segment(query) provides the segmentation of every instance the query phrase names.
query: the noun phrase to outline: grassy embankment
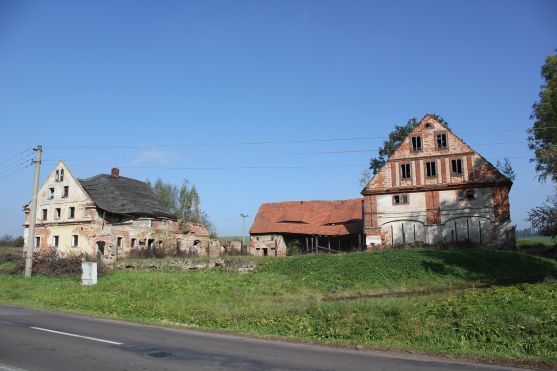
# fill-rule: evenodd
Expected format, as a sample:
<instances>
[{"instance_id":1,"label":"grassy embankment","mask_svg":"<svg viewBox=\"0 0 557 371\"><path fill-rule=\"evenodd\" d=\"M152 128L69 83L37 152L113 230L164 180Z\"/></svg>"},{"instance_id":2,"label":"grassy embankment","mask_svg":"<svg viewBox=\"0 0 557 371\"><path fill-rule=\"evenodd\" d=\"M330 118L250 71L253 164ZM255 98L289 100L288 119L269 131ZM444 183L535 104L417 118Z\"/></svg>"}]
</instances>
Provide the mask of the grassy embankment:
<instances>
[{"instance_id":1,"label":"grassy embankment","mask_svg":"<svg viewBox=\"0 0 557 371\"><path fill-rule=\"evenodd\" d=\"M341 344L356 344L371 348L398 349L484 358L538 360L557 363L557 263L552 260L519 253L478 250L445 250L415 249L351 254L259 259L260 267L255 273L245 275L221 271L171 272L154 272L124 271L112 272L93 287L81 287L77 279L35 277L31 281L0 273L0 298L1 302L176 326L192 327ZM459 287L484 284L501 285L488 288L455 290ZM428 293L427 289L435 290L440 288L453 289L446 292ZM409 291L414 295L396 296Z\"/></svg>"}]
</instances>

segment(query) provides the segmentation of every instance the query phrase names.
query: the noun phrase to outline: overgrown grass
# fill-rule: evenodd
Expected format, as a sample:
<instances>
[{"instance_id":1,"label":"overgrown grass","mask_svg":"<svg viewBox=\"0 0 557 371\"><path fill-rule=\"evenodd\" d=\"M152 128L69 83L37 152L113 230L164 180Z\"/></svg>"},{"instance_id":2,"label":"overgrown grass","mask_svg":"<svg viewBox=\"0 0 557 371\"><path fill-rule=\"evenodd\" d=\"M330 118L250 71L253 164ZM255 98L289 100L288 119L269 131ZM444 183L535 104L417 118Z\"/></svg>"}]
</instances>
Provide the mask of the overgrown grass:
<instances>
[{"instance_id":1,"label":"overgrown grass","mask_svg":"<svg viewBox=\"0 0 557 371\"><path fill-rule=\"evenodd\" d=\"M478 250L439 250L418 249L349 254L259 259L260 268L253 274L242 274L211 270L191 272L155 272L119 271L110 273L94 287L82 287L77 279L36 277L30 280L0 274L0 302L11 303L154 323L338 343L492 358L541 359L557 363L557 284L551 281L557 274L557 265L554 261L519 253ZM323 298L347 294L426 288L479 282L490 283L528 282L512 286L447 292L421 296L329 301Z\"/></svg>"}]
</instances>

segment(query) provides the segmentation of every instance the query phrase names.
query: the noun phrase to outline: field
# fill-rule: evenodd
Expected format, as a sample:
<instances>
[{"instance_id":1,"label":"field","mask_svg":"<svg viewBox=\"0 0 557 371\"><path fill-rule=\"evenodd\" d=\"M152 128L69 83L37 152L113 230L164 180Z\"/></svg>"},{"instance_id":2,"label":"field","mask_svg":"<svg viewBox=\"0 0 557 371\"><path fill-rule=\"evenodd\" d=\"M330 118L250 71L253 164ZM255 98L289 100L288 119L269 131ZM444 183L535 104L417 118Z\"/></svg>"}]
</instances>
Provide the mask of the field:
<instances>
[{"instance_id":1,"label":"field","mask_svg":"<svg viewBox=\"0 0 557 371\"><path fill-rule=\"evenodd\" d=\"M126 319L149 323L339 344L375 349L392 349L500 360L519 360L557 366L557 261L520 253L468 249L458 250L409 249L349 254L256 259L260 266L255 273L243 274L212 270L190 272L156 271L115 271L102 278L95 287L82 287L76 278L50 278L38 276L30 280L6 274L0 274L0 302ZM237 260L250 257L232 257Z\"/></svg>"}]
</instances>

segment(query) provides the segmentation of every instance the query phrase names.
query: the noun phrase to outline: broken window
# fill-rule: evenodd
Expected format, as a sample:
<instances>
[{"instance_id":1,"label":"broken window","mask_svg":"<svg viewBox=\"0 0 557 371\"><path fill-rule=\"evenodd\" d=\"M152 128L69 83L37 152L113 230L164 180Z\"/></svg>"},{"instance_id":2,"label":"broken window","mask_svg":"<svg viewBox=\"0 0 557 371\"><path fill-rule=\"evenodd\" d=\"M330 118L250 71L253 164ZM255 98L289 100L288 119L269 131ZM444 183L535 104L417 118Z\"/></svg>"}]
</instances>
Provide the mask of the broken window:
<instances>
[{"instance_id":1,"label":"broken window","mask_svg":"<svg viewBox=\"0 0 557 371\"><path fill-rule=\"evenodd\" d=\"M72 219L75 218L75 207L69 207L68 215L68 219Z\"/></svg>"},{"instance_id":2,"label":"broken window","mask_svg":"<svg viewBox=\"0 0 557 371\"><path fill-rule=\"evenodd\" d=\"M441 133L436 135L436 140L437 148L447 148L447 136L445 133Z\"/></svg>"},{"instance_id":3,"label":"broken window","mask_svg":"<svg viewBox=\"0 0 557 371\"><path fill-rule=\"evenodd\" d=\"M59 236L53 236L52 243L52 247L57 248L59 245Z\"/></svg>"},{"instance_id":4,"label":"broken window","mask_svg":"<svg viewBox=\"0 0 557 371\"><path fill-rule=\"evenodd\" d=\"M72 247L78 247L78 235L72 235L71 244Z\"/></svg>"},{"instance_id":5,"label":"broken window","mask_svg":"<svg viewBox=\"0 0 557 371\"><path fill-rule=\"evenodd\" d=\"M117 237L117 241L116 243L117 247L122 247L122 242L123 238L121 237Z\"/></svg>"},{"instance_id":6,"label":"broken window","mask_svg":"<svg viewBox=\"0 0 557 371\"><path fill-rule=\"evenodd\" d=\"M137 239L133 238L131 240L131 248L135 248L136 246L136 240Z\"/></svg>"},{"instance_id":7,"label":"broken window","mask_svg":"<svg viewBox=\"0 0 557 371\"><path fill-rule=\"evenodd\" d=\"M451 161L452 165L452 171L453 175L461 175L462 173L462 160L460 159L454 159Z\"/></svg>"},{"instance_id":8,"label":"broken window","mask_svg":"<svg viewBox=\"0 0 557 371\"><path fill-rule=\"evenodd\" d=\"M429 177L433 177L437 176L436 166L436 162L434 161L430 161L432 162L426 162L426 176Z\"/></svg>"},{"instance_id":9,"label":"broken window","mask_svg":"<svg viewBox=\"0 0 557 371\"><path fill-rule=\"evenodd\" d=\"M54 190L55 192L54 188L49 188L48 199L53 199L54 197Z\"/></svg>"},{"instance_id":10,"label":"broken window","mask_svg":"<svg viewBox=\"0 0 557 371\"><path fill-rule=\"evenodd\" d=\"M154 246L155 240L153 239L148 239L148 248L153 248Z\"/></svg>"},{"instance_id":11,"label":"broken window","mask_svg":"<svg viewBox=\"0 0 557 371\"><path fill-rule=\"evenodd\" d=\"M476 198L475 192L473 189L469 189L467 190L459 190L457 193L457 197L458 201L473 200Z\"/></svg>"},{"instance_id":12,"label":"broken window","mask_svg":"<svg viewBox=\"0 0 557 371\"><path fill-rule=\"evenodd\" d=\"M48 212L47 209L42 209L42 218L40 218L44 221L48 220L47 219Z\"/></svg>"},{"instance_id":13,"label":"broken window","mask_svg":"<svg viewBox=\"0 0 557 371\"><path fill-rule=\"evenodd\" d=\"M408 163L404 164L402 164L400 165L401 171L401 178L403 179L407 179L411 177L410 164Z\"/></svg>"},{"instance_id":14,"label":"broken window","mask_svg":"<svg viewBox=\"0 0 557 371\"><path fill-rule=\"evenodd\" d=\"M59 180L61 183L64 179L64 169L61 169L60 172L60 176Z\"/></svg>"},{"instance_id":15,"label":"broken window","mask_svg":"<svg viewBox=\"0 0 557 371\"><path fill-rule=\"evenodd\" d=\"M412 142L412 150L414 151L418 151L422 150L422 140L421 136L416 136L411 138Z\"/></svg>"},{"instance_id":16,"label":"broken window","mask_svg":"<svg viewBox=\"0 0 557 371\"><path fill-rule=\"evenodd\" d=\"M58 182L59 180L59 170L56 170L55 175L55 181Z\"/></svg>"},{"instance_id":17,"label":"broken window","mask_svg":"<svg viewBox=\"0 0 557 371\"><path fill-rule=\"evenodd\" d=\"M33 247L38 248L40 247L40 239L42 238L38 237L35 237L35 246Z\"/></svg>"},{"instance_id":18,"label":"broken window","mask_svg":"<svg viewBox=\"0 0 557 371\"><path fill-rule=\"evenodd\" d=\"M64 186L63 190L63 194L62 196L63 198L67 198L69 195L69 186Z\"/></svg>"},{"instance_id":19,"label":"broken window","mask_svg":"<svg viewBox=\"0 0 557 371\"><path fill-rule=\"evenodd\" d=\"M409 203L409 198L407 194L402 194L400 195L394 195L393 198L393 203L394 205L407 204Z\"/></svg>"},{"instance_id":20,"label":"broken window","mask_svg":"<svg viewBox=\"0 0 557 371\"><path fill-rule=\"evenodd\" d=\"M59 220L61 216L61 208L55 208L55 213L54 218L55 220Z\"/></svg>"}]
</instances>

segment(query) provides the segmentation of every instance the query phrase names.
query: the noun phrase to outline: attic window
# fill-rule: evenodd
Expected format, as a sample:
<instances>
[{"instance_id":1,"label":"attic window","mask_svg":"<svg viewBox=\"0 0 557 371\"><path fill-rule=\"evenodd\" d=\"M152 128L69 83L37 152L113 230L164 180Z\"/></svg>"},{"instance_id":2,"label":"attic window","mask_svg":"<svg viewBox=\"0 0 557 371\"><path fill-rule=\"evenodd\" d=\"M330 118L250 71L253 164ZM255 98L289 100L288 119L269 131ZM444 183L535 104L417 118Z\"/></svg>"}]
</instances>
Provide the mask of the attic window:
<instances>
[{"instance_id":1,"label":"attic window","mask_svg":"<svg viewBox=\"0 0 557 371\"><path fill-rule=\"evenodd\" d=\"M412 151L421 151L422 149L422 140L421 136L413 136L415 137L411 137L412 145Z\"/></svg>"},{"instance_id":2,"label":"attic window","mask_svg":"<svg viewBox=\"0 0 557 371\"><path fill-rule=\"evenodd\" d=\"M440 133L436 135L436 144L438 149L442 149L447 148L447 135L444 133Z\"/></svg>"},{"instance_id":3,"label":"attic window","mask_svg":"<svg viewBox=\"0 0 557 371\"><path fill-rule=\"evenodd\" d=\"M49 188L48 199L53 199L54 197L54 192L55 192L54 188Z\"/></svg>"},{"instance_id":4,"label":"attic window","mask_svg":"<svg viewBox=\"0 0 557 371\"><path fill-rule=\"evenodd\" d=\"M425 125L425 128L429 128L428 129L433 127L432 123L431 122L427 122Z\"/></svg>"},{"instance_id":5,"label":"attic window","mask_svg":"<svg viewBox=\"0 0 557 371\"><path fill-rule=\"evenodd\" d=\"M460 159L454 159L451 161L452 165L452 174L455 175L460 175L463 173L462 166L462 160Z\"/></svg>"},{"instance_id":6,"label":"attic window","mask_svg":"<svg viewBox=\"0 0 557 371\"><path fill-rule=\"evenodd\" d=\"M64 169L61 169L60 171L60 175L59 180L61 183L64 179Z\"/></svg>"},{"instance_id":7,"label":"attic window","mask_svg":"<svg viewBox=\"0 0 557 371\"><path fill-rule=\"evenodd\" d=\"M59 177L59 170L56 170L55 175L55 181L58 182L60 178Z\"/></svg>"},{"instance_id":8,"label":"attic window","mask_svg":"<svg viewBox=\"0 0 557 371\"><path fill-rule=\"evenodd\" d=\"M429 177L433 177L437 176L436 166L436 162L434 161L430 161L432 162L426 162L426 176Z\"/></svg>"},{"instance_id":9,"label":"attic window","mask_svg":"<svg viewBox=\"0 0 557 371\"><path fill-rule=\"evenodd\" d=\"M401 173L401 178L403 179L407 179L411 177L410 163L406 163L400 165Z\"/></svg>"}]
</instances>

